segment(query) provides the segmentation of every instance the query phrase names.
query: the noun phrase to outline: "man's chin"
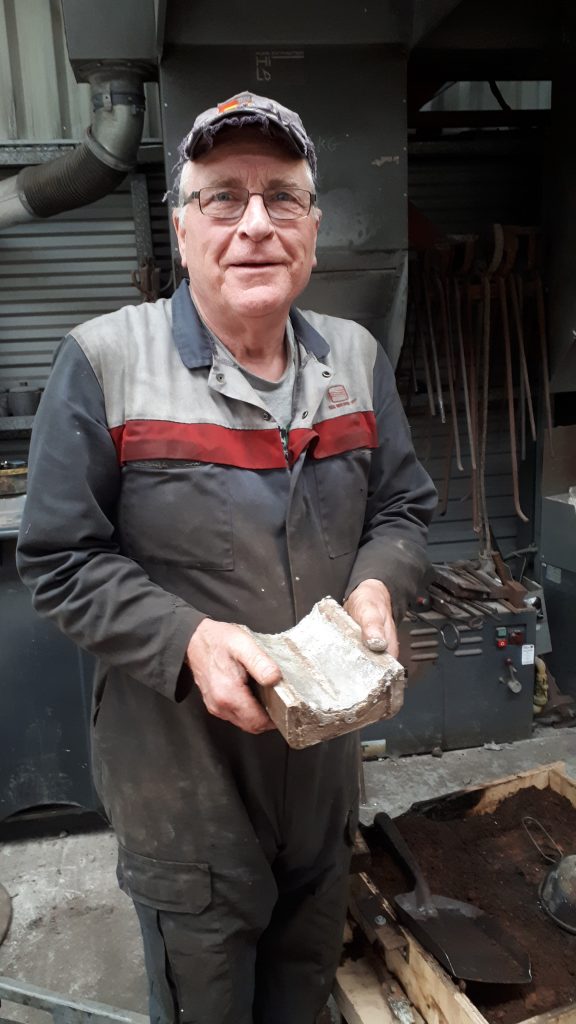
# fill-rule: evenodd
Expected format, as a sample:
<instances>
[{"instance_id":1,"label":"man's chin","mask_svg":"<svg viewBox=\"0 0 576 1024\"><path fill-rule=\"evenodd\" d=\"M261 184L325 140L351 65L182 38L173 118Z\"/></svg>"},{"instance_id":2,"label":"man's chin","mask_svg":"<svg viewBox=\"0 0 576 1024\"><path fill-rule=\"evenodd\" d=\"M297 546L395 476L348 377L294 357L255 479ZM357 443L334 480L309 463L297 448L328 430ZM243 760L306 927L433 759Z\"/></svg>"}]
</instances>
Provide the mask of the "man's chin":
<instances>
[{"instance_id":1,"label":"man's chin","mask_svg":"<svg viewBox=\"0 0 576 1024\"><path fill-rule=\"evenodd\" d=\"M239 316L261 316L272 315L276 312L285 315L290 306L292 299L291 293L285 288L261 282L255 282L251 283L247 281L243 288L235 288L228 293L223 289L223 296L229 306Z\"/></svg>"}]
</instances>

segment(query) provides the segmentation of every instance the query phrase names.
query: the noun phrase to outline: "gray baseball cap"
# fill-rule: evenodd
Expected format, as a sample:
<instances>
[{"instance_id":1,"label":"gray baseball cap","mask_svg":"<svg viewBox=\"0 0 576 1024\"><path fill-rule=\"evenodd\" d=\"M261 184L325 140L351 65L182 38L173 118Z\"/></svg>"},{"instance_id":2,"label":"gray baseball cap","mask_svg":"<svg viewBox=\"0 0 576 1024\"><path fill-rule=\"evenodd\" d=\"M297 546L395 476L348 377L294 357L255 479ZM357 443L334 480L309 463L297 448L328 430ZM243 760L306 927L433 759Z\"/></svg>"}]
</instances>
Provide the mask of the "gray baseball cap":
<instances>
[{"instance_id":1,"label":"gray baseball cap","mask_svg":"<svg viewBox=\"0 0 576 1024\"><path fill-rule=\"evenodd\" d=\"M307 133L299 115L274 100L244 91L222 102L198 115L189 134L183 140L180 148L183 158L191 159L201 150L206 151L212 147L215 135L222 126L242 127L246 125L256 125L265 133L282 138L292 150L307 160L314 176L316 175L317 163L314 145Z\"/></svg>"}]
</instances>

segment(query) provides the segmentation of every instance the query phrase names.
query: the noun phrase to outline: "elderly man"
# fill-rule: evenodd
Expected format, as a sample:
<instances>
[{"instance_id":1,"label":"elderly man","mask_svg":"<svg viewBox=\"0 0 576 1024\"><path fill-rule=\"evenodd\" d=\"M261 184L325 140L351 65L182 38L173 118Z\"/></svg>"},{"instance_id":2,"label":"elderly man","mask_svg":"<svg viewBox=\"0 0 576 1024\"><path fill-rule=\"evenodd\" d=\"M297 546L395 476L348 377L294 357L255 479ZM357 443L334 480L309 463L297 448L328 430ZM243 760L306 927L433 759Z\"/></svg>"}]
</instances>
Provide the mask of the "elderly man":
<instances>
[{"instance_id":1,"label":"elderly man","mask_svg":"<svg viewBox=\"0 0 576 1024\"><path fill-rule=\"evenodd\" d=\"M358 324L294 308L293 303L310 278L320 217L316 203L314 147L297 115L271 100L245 93L199 116L184 143L175 225L182 262L189 275L171 299L124 309L75 328L62 345L35 424L30 460L29 491L19 547L19 570L32 591L35 607L98 659L93 712L94 775L101 799L119 840L119 884L133 898L142 927L154 1022L161 1024L313 1024L329 993L340 950L350 852L357 819L357 737L350 735L299 751L288 749L255 696L254 681L266 687L279 681L278 668L238 624L269 633L288 629L327 593L345 603L371 647L397 653L396 624L425 567L425 531L435 503L435 490L416 458L383 348Z\"/></svg>"}]
</instances>

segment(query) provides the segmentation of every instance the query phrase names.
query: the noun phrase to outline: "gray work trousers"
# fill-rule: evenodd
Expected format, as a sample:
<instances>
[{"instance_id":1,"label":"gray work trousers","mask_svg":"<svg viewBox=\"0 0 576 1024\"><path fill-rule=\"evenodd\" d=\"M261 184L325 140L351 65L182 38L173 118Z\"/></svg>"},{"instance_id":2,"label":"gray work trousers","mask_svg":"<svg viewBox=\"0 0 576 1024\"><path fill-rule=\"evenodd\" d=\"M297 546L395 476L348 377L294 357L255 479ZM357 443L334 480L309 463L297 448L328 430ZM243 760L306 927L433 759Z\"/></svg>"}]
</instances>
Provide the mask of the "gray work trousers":
<instances>
[{"instance_id":1,"label":"gray work trousers","mask_svg":"<svg viewBox=\"0 0 576 1024\"><path fill-rule=\"evenodd\" d=\"M190 730L178 732L177 717L171 736L159 735L156 742L170 742L173 757L183 759L195 784L184 790L157 778L153 759L147 774L125 780L132 765L130 732L124 737L125 770L115 772L125 783L114 791L120 827L119 882L136 905L143 933L150 987L152 1024L312 1024L328 998L340 952L345 914L348 872L357 819L358 785L358 736L350 734L303 750L291 750L277 731L252 737L197 708L193 750L185 747ZM164 799L153 802L150 795L160 790Z\"/></svg>"},{"instance_id":2,"label":"gray work trousers","mask_svg":"<svg viewBox=\"0 0 576 1024\"><path fill-rule=\"evenodd\" d=\"M340 955L347 896L347 879L345 875L323 892L301 891L279 896L273 908L256 893L250 922L245 921L246 912L227 904L214 886L212 906L199 915L158 911L142 904L135 904L142 931L149 984L150 1024L313 1024L327 1001ZM268 916L270 922L263 928L257 927L258 916L262 925Z\"/></svg>"}]
</instances>

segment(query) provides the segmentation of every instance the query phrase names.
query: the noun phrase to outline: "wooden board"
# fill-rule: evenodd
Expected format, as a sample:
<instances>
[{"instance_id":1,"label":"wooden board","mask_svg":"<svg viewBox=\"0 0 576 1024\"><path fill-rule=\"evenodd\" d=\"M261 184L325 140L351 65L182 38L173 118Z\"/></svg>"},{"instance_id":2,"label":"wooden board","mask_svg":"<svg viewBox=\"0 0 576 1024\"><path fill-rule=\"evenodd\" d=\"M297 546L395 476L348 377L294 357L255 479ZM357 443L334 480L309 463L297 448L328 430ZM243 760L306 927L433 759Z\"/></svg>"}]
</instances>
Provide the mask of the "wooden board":
<instances>
[{"instance_id":1,"label":"wooden board","mask_svg":"<svg viewBox=\"0 0 576 1024\"><path fill-rule=\"evenodd\" d=\"M561 761L535 769L528 770L502 779L481 787L476 786L467 788L462 792L469 793L481 793L480 799L470 813L474 814L483 813L490 813L505 799L522 789L533 787L540 789L551 788L565 797L576 807L576 783L565 774L565 766Z\"/></svg>"},{"instance_id":2,"label":"wooden board","mask_svg":"<svg viewBox=\"0 0 576 1024\"><path fill-rule=\"evenodd\" d=\"M432 956L426 952L409 931L398 924L393 908L383 896L367 874L363 873L354 878L351 888L350 911L370 942L375 944L387 967L399 980L408 997L428 1024L488 1024L485 1018ZM462 792L481 794L469 814L491 813L503 800L522 789L534 786L540 789L550 788L567 799L576 807L576 781L567 776L563 762L558 762L495 781L486 785L469 787ZM520 1024L576 1024L576 1003L525 1020ZM404 945L391 943L388 936L392 928L404 939ZM386 941L380 941L378 936L380 919L386 920ZM379 904L380 914L374 912L375 900ZM362 908L370 907L369 920Z\"/></svg>"},{"instance_id":3,"label":"wooden board","mask_svg":"<svg viewBox=\"0 0 576 1024\"><path fill-rule=\"evenodd\" d=\"M398 979L411 1002L423 1017L426 1024L486 1024L486 1020L428 952L420 945L408 930L401 927L395 920L394 911L367 874L361 874L353 881L350 905L352 915L365 933L370 942L376 937L376 945L388 969ZM394 927L402 935L404 942L402 946L396 946L385 937L383 941L378 940L380 918L390 922L395 922ZM372 922L364 917L363 910L371 901ZM373 907L376 901L379 907Z\"/></svg>"},{"instance_id":4,"label":"wooden board","mask_svg":"<svg viewBox=\"0 0 576 1024\"><path fill-rule=\"evenodd\" d=\"M576 1024L576 1007L572 1006L568 1006L563 1008L538 1015L522 1022L522 1024Z\"/></svg>"},{"instance_id":5,"label":"wooden board","mask_svg":"<svg viewBox=\"0 0 576 1024\"><path fill-rule=\"evenodd\" d=\"M337 971L333 990L333 994L340 1010L348 1024L399 1024L385 998L378 980L368 961L364 957L357 960L347 960Z\"/></svg>"},{"instance_id":6,"label":"wooden board","mask_svg":"<svg viewBox=\"0 0 576 1024\"><path fill-rule=\"evenodd\" d=\"M565 772L565 766L559 762L559 766L552 767L550 771L550 788L568 800L572 805L576 807L576 784Z\"/></svg>"}]
</instances>

